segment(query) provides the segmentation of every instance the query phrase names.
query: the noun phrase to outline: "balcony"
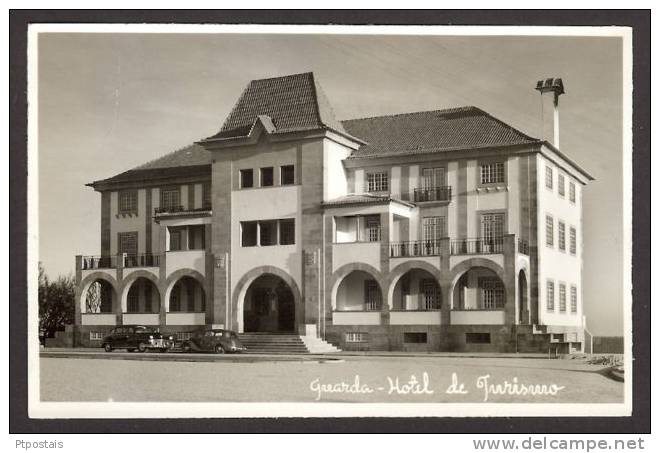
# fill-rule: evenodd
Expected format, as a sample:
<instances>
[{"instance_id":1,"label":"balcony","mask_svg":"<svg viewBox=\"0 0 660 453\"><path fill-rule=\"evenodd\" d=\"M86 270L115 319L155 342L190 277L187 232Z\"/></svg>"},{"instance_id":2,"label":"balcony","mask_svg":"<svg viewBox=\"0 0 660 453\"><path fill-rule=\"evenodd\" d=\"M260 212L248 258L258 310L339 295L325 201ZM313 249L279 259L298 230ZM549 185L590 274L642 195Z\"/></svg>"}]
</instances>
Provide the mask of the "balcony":
<instances>
[{"instance_id":1,"label":"balcony","mask_svg":"<svg viewBox=\"0 0 660 453\"><path fill-rule=\"evenodd\" d=\"M200 208L187 208L181 205L174 206L166 206L158 207L154 208L154 217L159 218L170 216L189 216L206 215L210 215L212 209L212 205L205 205Z\"/></svg>"},{"instance_id":2,"label":"balcony","mask_svg":"<svg viewBox=\"0 0 660 453\"><path fill-rule=\"evenodd\" d=\"M81 256L81 270L109 269L117 269L117 256Z\"/></svg>"},{"instance_id":3,"label":"balcony","mask_svg":"<svg viewBox=\"0 0 660 453\"><path fill-rule=\"evenodd\" d=\"M161 255L157 254L146 253L144 254L130 255L126 255L124 259L124 268L150 267L159 267Z\"/></svg>"},{"instance_id":4,"label":"balcony","mask_svg":"<svg viewBox=\"0 0 660 453\"><path fill-rule=\"evenodd\" d=\"M452 190L451 186L440 186L438 187L434 187L418 188L414 189L413 197L413 201L417 203L420 202L447 202L451 201L452 194Z\"/></svg>"},{"instance_id":5,"label":"balcony","mask_svg":"<svg viewBox=\"0 0 660 453\"><path fill-rule=\"evenodd\" d=\"M481 238L463 239L451 241L450 249L452 255L475 255L496 254L500 254L504 253L504 237L489 237L485 238Z\"/></svg>"},{"instance_id":6,"label":"balcony","mask_svg":"<svg viewBox=\"0 0 660 453\"><path fill-rule=\"evenodd\" d=\"M423 240L421 241L409 241L393 243L390 244L390 258L406 257L441 256L441 240Z\"/></svg>"}]
</instances>

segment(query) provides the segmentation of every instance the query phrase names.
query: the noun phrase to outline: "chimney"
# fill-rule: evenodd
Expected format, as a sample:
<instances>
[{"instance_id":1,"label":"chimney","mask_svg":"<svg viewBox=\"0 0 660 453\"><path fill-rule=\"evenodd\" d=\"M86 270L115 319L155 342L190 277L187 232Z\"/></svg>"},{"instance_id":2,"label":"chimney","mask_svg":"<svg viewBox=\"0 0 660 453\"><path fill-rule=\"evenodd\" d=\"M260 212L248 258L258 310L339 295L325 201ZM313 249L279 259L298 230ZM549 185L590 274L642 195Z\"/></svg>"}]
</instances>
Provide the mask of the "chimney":
<instances>
[{"instance_id":1,"label":"chimney","mask_svg":"<svg viewBox=\"0 0 660 453\"><path fill-rule=\"evenodd\" d=\"M535 89L541 93L542 108L541 113L542 117L543 139L551 143L557 148L559 148L559 113L558 104L559 96L565 92L562 80L561 78L546 78L548 79L538 81Z\"/></svg>"}]
</instances>

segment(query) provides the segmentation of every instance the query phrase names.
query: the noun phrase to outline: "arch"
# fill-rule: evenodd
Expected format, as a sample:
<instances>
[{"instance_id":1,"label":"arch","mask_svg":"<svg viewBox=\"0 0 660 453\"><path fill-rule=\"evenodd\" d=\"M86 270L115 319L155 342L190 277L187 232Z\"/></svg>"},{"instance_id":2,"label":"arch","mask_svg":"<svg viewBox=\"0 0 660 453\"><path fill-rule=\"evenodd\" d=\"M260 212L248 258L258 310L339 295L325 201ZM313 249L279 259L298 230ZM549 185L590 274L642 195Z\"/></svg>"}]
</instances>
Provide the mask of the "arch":
<instances>
[{"instance_id":1,"label":"arch","mask_svg":"<svg viewBox=\"0 0 660 453\"><path fill-rule=\"evenodd\" d=\"M161 296L161 302L164 306L166 312L169 312L169 303L171 291L176 283L183 277L191 277L199 283L206 294L208 292L206 286L206 281L203 275L198 271L188 268L182 268L170 274L167 278L165 284L165 290Z\"/></svg>"},{"instance_id":2,"label":"arch","mask_svg":"<svg viewBox=\"0 0 660 453\"><path fill-rule=\"evenodd\" d=\"M407 261L396 266L390 273L387 295L387 300L390 307L392 306L393 296L396 285L405 274L412 270L419 269L427 272L432 275L438 284L439 288L441 285L440 278L440 269L425 261L419 260L410 260L412 261Z\"/></svg>"},{"instance_id":3,"label":"arch","mask_svg":"<svg viewBox=\"0 0 660 453\"><path fill-rule=\"evenodd\" d=\"M160 281L153 273L145 270L137 270L132 272L121 282L122 286L120 302L123 314L127 312L127 301L129 292L132 286L138 279L143 278L151 282L157 290L159 295L159 306L162 306L163 302L162 297L161 290L159 285Z\"/></svg>"},{"instance_id":4,"label":"arch","mask_svg":"<svg viewBox=\"0 0 660 453\"><path fill-rule=\"evenodd\" d=\"M294 278L287 272L277 267L266 265L254 268L246 273L240 278L232 292L232 306L233 313L230 318L232 324L236 322L238 332L243 332L244 326L243 312L244 310L244 300L247 292L251 284L258 278L263 275L270 274L280 278L288 285L292 292L295 306L295 318L296 322L301 322L304 318L304 306L300 289ZM229 325L229 319L225 322ZM231 329L230 325L225 326Z\"/></svg>"},{"instance_id":5,"label":"arch","mask_svg":"<svg viewBox=\"0 0 660 453\"><path fill-rule=\"evenodd\" d=\"M119 289L119 285L116 279L107 273L102 271L96 271L89 274L83 278L79 286L81 290L77 303L81 313L86 313L86 306L85 306L88 290L91 285L98 280L101 280L109 284L112 288L114 293L113 297L116 299L120 293Z\"/></svg>"},{"instance_id":6,"label":"arch","mask_svg":"<svg viewBox=\"0 0 660 453\"><path fill-rule=\"evenodd\" d=\"M380 288L381 294L386 295L386 288L383 288L383 283L382 273L374 267L369 264L358 262L346 264L337 269L332 275L331 304L333 309L336 309L336 295L340 284L344 278L354 271L362 271L371 275L377 282Z\"/></svg>"},{"instance_id":7,"label":"arch","mask_svg":"<svg viewBox=\"0 0 660 453\"><path fill-rule=\"evenodd\" d=\"M489 259L483 258L471 258L456 265L452 270L450 275L449 298L448 302L450 305L451 309L456 309L456 287L459 281L465 276L466 280L472 273L483 272L484 269L495 275L499 280L502 287L496 286L494 290L497 294L501 289L502 293L503 302L506 306L507 296L507 291L505 283L506 279L504 270L500 265ZM467 288L467 282L463 281ZM511 308L515 310L516 307Z\"/></svg>"},{"instance_id":8,"label":"arch","mask_svg":"<svg viewBox=\"0 0 660 453\"><path fill-rule=\"evenodd\" d=\"M451 269L450 278L451 283L450 288L452 292L457 281L465 272L472 268L479 267L486 268L492 271L504 282L505 280L505 273L503 268L498 264L490 259L482 258L470 258L459 263Z\"/></svg>"}]
</instances>

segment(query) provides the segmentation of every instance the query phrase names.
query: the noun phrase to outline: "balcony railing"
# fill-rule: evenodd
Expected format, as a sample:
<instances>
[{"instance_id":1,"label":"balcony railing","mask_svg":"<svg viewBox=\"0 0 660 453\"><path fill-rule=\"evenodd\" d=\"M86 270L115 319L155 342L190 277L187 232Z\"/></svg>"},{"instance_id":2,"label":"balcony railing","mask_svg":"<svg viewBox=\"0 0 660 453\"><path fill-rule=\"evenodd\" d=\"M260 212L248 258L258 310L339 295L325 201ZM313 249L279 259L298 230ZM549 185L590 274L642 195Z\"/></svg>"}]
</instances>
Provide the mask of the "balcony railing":
<instances>
[{"instance_id":1,"label":"balcony railing","mask_svg":"<svg viewBox=\"0 0 660 453\"><path fill-rule=\"evenodd\" d=\"M519 238L518 241L518 252L525 255L529 256L529 247L528 242L523 240Z\"/></svg>"},{"instance_id":2,"label":"balcony railing","mask_svg":"<svg viewBox=\"0 0 660 453\"><path fill-rule=\"evenodd\" d=\"M180 204L176 206L168 206L158 207L154 208L154 215L161 214L166 214L190 212L200 212L209 211L212 209L211 205L205 205L200 208L186 208Z\"/></svg>"},{"instance_id":3,"label":"balcony railing","mask_svg":"<svg viewBox=\"0 0 660 453\"><path fill-rule=\"evenodd\" d=\"M113 269L117 267L117 256L82 256L81 270L106 269Z\"/></svg>"},{"instance_id":4,"label":"balcony railing","mask_svg":"<svg viewBox=\"0 0 660 453\"><path fill-rule=\"evenodd\" d=\"M160 255L154 254L148 253L150 254L126 255L124 262L124 267L128 268L141 267L158 267L160 264Z\"/></svg>"},{"instance_id":5,"label":"balcony railing","mask_svg":"<svg viewBox=\"0 0 660 453\"><path fill-rule=\"evenodd\" d=\"M441 252L440 240L423 240L421 241L410 241L394 243L390 243L390 257L408 257L431 256L439 256Z\"/></svg>"},{"instance_id":6,"label":"balcony railing","mask_svg":"<svg viewBox=\"0 0 660 453\"><path fill-rule=\"evenodd\" d=\"M491 238L478 238L453 240L451 243L451 255L457 255L484 254L496 254L503 253L504 249L504 241L503 237L495 237Z\"/></svg>"},{"instance_id":7,"label":"balcony railing","mask_svg":"<svg viewBox=\"0 0 660 453\"><path fill-rule=\"evenodd\" d=\"M423 188L418 188L414 189L414 202L448 201L452 200L451 199L451 194L452 190L451 186L439 186L441 187Z\"/></svg>"}]
</instances>

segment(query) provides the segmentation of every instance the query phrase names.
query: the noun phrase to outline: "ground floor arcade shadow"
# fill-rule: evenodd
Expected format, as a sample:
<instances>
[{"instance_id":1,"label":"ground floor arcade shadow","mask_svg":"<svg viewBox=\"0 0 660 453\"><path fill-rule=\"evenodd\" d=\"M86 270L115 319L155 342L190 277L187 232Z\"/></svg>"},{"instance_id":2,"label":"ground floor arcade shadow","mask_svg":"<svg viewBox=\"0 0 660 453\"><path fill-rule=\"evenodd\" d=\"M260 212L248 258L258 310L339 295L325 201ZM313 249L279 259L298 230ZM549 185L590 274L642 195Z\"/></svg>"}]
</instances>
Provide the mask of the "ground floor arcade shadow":
<instances>
[{"instance_id":1,"label":"ground floor arcade shadow","mask_svg":"<svg viewBox=\"0 0 660 453\"><path fill-rule=\"evenodd\" d=\"M272 274L265 274L254 280L246 291L243 309L244 322L243 327L243 332L295 332L296 323L295 300L292 290L284 280Z\"/></svg>"}]
</instances>

